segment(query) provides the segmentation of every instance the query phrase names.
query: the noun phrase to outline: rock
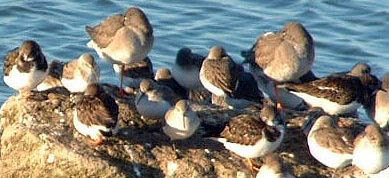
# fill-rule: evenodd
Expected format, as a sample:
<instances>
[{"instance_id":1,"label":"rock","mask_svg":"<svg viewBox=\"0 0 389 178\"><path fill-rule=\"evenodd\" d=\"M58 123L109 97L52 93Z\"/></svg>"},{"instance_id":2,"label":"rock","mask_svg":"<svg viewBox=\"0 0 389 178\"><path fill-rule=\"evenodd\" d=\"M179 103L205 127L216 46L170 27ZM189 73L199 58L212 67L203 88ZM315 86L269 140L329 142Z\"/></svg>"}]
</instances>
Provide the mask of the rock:
<instances>
[{"instance_id":1,"label":"rock","mask_svg":"<svg viewBox=\"0 0 389 178\"><path fill-rule=\"evenodd\" d=\"M162 121L142 119L135 109L134 102L134 95L130 95L125 98L117 98L117 86L105 85L105 90L111 93L116 99L120 108L120 122L121 128L118 135L107 140L105 144L98 147L93 147L87 143L88 138L81 135L72 127L72 110L75 101L79 98L79 94L71 94L59 88L42 92L33 92L29 97L11 96L2 106L0 112L0 177L248 177L255 177L255 173L250 171L245 160L223 148L221 144L202 137L206 135L211 135L219 133L230 117L243 113L257 114L260 106L253 106L238 110L231 110L210 105L194 103L190 106L197 113L202 120L201 128L189 140L175 141L176 153L172 147L172 142L161 131ZM308 153L305 136L300 129L304 118L292 116L288 121L288 130L284 141L276 151L287 164L291 165L292 173L298 177L325 177L333 175L343 176L352 175L361 170L353 167L337 170L326 168L312 158ZM257 158L257 164L262 165L261 158Z\"/></svg>"}]
</instances>

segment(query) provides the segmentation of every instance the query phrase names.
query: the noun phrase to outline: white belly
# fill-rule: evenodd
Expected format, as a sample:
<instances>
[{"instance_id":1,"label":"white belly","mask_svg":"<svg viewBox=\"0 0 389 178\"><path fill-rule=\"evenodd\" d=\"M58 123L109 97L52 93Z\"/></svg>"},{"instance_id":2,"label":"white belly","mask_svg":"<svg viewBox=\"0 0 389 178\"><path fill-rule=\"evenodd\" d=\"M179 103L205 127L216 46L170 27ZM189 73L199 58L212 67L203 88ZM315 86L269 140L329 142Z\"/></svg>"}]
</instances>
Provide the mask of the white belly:
<instances>
[{"instance_id":1,"label":"white belly","mask_svg":"<svg viewBox=\"0 0 389 178\"><path fill-rule=\"evenodd\" d=\"M13 66L13 67L8 76L4 76L4 82L10 87L16 90L29 90L33 89L42 82L45 78L48 72L44 71L36 70L35 67L28 73L22 73L17 70L16 66Z\"/></svg>"},{"instance_id":2,"label":"white belly","mask_svg":"<svg viewBox=\"0 0 389 178\"><path fill-rule=\"evenodd\" d=\"M147 96L143 95L142 97L136 105L136 110L137 108L138 113L144 117L152 119L160 119L164 118L165 114L169 109L172 106L166 101L150 101Z\"/></svg>"},{"instance_id":3,"label":"white belly","mask_svg":"<svg viewBox=\"0 0 389 178\"><path fill-rule=\"evenodd\" d=\"M352 164L355 165L366 173L370 173L372 174L377 173L381 171L389 166L389 150L386 150L374 148L368 145L368 144L372 144L367 142L364 144L364 148L360 147L355 147L353 154L354 155Z\"/></svg>"},{"instance_id":4,"label":"white belly","mask_svg":"<svg viewBox=\"0 0 389 178\"><path fill-rule=\"evenodd\" d=\"M175 80L182 86L188 89L196 89L201 88L203 87L201 83L199 75L200 75L200 71L196 67L188 68L182 68L176 65L174 65L172 69L172 75Z\"/></svg>"}]
</instances>

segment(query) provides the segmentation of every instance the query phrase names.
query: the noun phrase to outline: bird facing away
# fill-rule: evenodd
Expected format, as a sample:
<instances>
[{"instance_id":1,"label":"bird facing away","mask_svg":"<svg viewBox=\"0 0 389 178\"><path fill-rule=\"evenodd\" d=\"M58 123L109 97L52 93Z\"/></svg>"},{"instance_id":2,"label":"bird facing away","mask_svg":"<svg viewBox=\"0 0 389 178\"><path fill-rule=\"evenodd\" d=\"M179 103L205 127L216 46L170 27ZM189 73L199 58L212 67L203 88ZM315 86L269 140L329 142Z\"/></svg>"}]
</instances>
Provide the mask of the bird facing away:
<instances>
[{"instance_id":1,"label":"bird facing away","mask_svg":"<svg viewBox=\"0 0 389 178\"><path fill-rule=\"evenodd\" d=\"M331 168L342 168L346 166L351 164L352 159L353 149L352 137L347 130L339 128L334 122L335 118L324 113L322 109L318 108L319 110L309 114L308 119L308 124L304 128L308 133L307 139L309 150L312 156L318 161L324 165ZM311 128L309 131L309 126Z\"/></svg>"},{"instance_id":2,"label":"bird facing away","mask_svg":"<svg viewBox=\"0 0 389 178\"><path fill-rule=\"evenodd\" d=\"M346 74L332 75L313 81L300 84L288 83L278 87L284 88L293 94L303 99L306 103L312 107L321 107L326 112L332 115L337 115L351 113L355 112L362 104L366 103L371 96L373 96L374 92L380 88L380 81L374 75L368 74L359 73L355 73L352 75Z\"/></svg>"},{"instance_id":3,"label":"bird facing away","mask_svg":"<svg viewBox=\"0 0 389 178\"><path fill-rule=\"evenodd\" d=\"M124 71L124 64L128 64L143 61L151 50L154 42L153 29L147 17L143 11L136 7L132 7L127 10L125 14L120 14L109 17L98 25L93 27L86 26L86 30L91 39L87 46L96 50L100 57L108 60L115 64L119 64L122 65L122 71ZM121 82L120 87L122 90L122 74L120 80Z\"/></svg>"},{"instance_id":4,"label":"bird facing away","mask_svg":"<svg viewBox=\"0 0 389 178\"><path fill-rule=\"evenodd\" d=\"M125 64L123 68L119 65L117 64L113 64L114 71L121 76L123 76L123 84L132 88L139 88L139 86L140 82L144 79L153 79L154 75L153 68L151 61L149 57L145 58L139 62L127 64Z\"/></svg>"},{"instance_id":5,"label":"bird facing away","mask_svg":"<svg viewBox=\"0 0 389 178\"><path fill-rule=\"evenodd\" d=\"M9 52L5 58L3 67L4 79L5 84L21 93L28 92L33 89L42 82L45 78L48 72L48 65L45 57L38 43L32 40L27 40L22 43L20 47L16 48Z\"/></svg>"},{"instance_id":6,"label":"bird facing away","mask_svg":"<svg viewBox=\"0 0 389 178\"><path fill-rule=\"evenodd\" d=\"M84 53L77 59L72 60L65 64L65 65L63 69L62 77L61 81L65 88L66 88L71 92L83 92L87 89L88 85L94 83L98 83L99 81L100 73L100 69L94 58L91 54L88 53Z\"/></svg>"},{"instance_id":7,"label":"bird facing away","mask_svg":"<svg viewBox=\"0 0 389 178\"><path fill-rule=\"evenodd\" d=\"M371 124L366 127L364 132L360 133L357 137L354 142L353 161L352 163L365 172L363 173L371 174L375 174L389 167L389 140L387 136L381 129L377 124Z\"/></svg>"},{"instance_id":8,"label":"bird facing away","mask_svg":"<svg viewBox=\"0 0 389 178\"><path fill-rule=\"evenodd\" d=\"M365 110L368 116L378 124L381 128L388 129L389 113L389 73L386 73L383 78L382 84L381 87L382 90L377 91L377 92L374 96L369 99L369 102L364 105Z\"/></svg>"},{"instance_id":9,"label":"bird facing away","mask_svg":"<svg viewBox=\"0 0 389 178\"><path fill-rule=\"evenodd\" d=\"M176 56L175 64L172 69L172 76L176 79L179 84L187 89L194 89L203 88L203 87L200 80L199 75L202 64L205 59L205 57L195 53L193 53L191 49L186 47L182 47L178 52Z\"/></svg>"},{"instance_id":10,"label":"bird facing away","mask_svg":"<svg viewBox=\"0 0 389 178\"><path fill-rule=\"evenodd\" d=\"M157 70L154 80L155 79L159 85L164 85L170 88L177 94L182 98L187 99L189 94L188 95L188 91L183 87L173 78L169 69L165 68L161 68Z\"/></svg>"},{"instance_id":11,"label":"bird facing away","mask_svg":"<svg viewBox=\"0 0 389 178\"><path fill-rule=\"evenodd\" d=\"M249 115L245 114L239 115L231 119L220 135L220 138L211 138L223 144L225 148L244 158L248 159L251 166L252 164L250 159L260 157L274 151L279 146L283 139L285 131L283 119L280 114L277 112L275 107L269 104L265 104L261 111L259 117L256 115Z\"/></svg>"},{"instance_id":12,"label":"bird facing away","mask_svg":"<svg viewBox=\"0 0 389 178\"><path fill-rule=\"evenodd\" d=\"M48 74L42 83L41 83L36 87L38 91L42 91L47 90L51 88L59 87L63 87L63 85L61 82L62 75L64 66L64 63L57 60L53 60L50 64L48 70Z\"/></svg>"},{"instance_id":13,"label":"bird facing away","mask_svg":"<svg viewBox=\"0 0 389 178\"><path fill-rule=\"evenodd\" d=\"M189 104L187 100L181 100L176 103L174 107L170 108L166 114L165 115L165 120L166 124L163 128L163 132L167 135L168 135L171 140L180 140L185 139L193 135L195 131L196 131L200 124L200 120L195 112L192 111Z\"/></svg>"},{"instance_id":14,"label":"bird facing away","mask_svg":"<svg viewBox=\"0 0 389 178\"><path fill-rule=\"evenodd\" d=\"M269 153L265 158L264 163L259 170L259 171L256 176L256 178L294 178L294 176L288 172L287 168L278 156L274 153Z\"/></svg>"},{"instance_id":15,"label":"bird facing away","mask_svg":"<svg viewBox=\"0 0 389 178\"><path fill-rule=\"evenodd\" d=\"M287 82L296 80L312 69L315 55L314 48L314 41L309 33L301 23L293 22L288 22L281 31L275 32L269 32L262 35L258 38L254 46L255 50L255 62L259 68L261 68L264 74L270 78L279 82Z\"/></svg>"},{"instance_id":16,"label":"bird facing away","mask_svg":"<svg viewBox=\"0 0 389 178\"><path fill-rule=\"evenodd\" d=\"M230 58L223 47L216 46L211 48L209 53L207 57L204 61L201 68L200 73L200 80L204 87L212 93L217 96L231 96L235 90L237 86L238 80L239 75L242 69Z\"/></svg>"},{"instance_id":17,"label":"bird facing away","mask_svg":"<svg viewBox=\"0 0 389 178\"><path fill-rule=\"evenodd\" d=\"M96 146L102 144L106 137L112 136L118 133L119 127L119 123L118 119L119 109L118 105L112 97L106 93L101 85L95 83L88 86L83 96L81 96L80 100L77 100L73 114L73 123L76 130L83 135L91 138L92 139L91 143Z\"/></svg>"},{"instance_id":18,"label":"bird facing away","mask_svg":"<svg viewBox=\"0 0 389 178\"><path fill-rule=\"evenodd\" d=\"M151 79L144 79L140 84L140 91L137 95L135 99L135 105L138 112L142 117L153 119L163 119L167 111L177 102L178 98L174 91L168 87L154 83Z\"/></svg>"}]
</instances>

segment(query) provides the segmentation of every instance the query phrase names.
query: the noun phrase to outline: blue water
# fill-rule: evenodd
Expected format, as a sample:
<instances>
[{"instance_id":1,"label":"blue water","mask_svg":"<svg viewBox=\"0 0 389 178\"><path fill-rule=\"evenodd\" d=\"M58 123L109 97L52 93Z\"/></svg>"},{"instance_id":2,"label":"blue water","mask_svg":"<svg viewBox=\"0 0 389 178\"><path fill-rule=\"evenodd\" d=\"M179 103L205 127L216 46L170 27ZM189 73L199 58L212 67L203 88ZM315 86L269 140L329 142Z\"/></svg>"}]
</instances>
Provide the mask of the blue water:
<instances>
[{"instance_id":1,"label":"blue water","mask_svg":"<svg viewBox=\"0 0 389 178\"><path fill-rule=\"evenodd\" d=\"M39 0L34 1L26 0L2 0L0 7L0 55L4 56L8 50L15 48L24 40L31 39L38 41L49 60L57 59L63 61L73 59L85 52L90 52L97 58L97 54L85 46L89 39L84 30L86 25L95 25L111 14L123 12L130 6L140 6L147 15L154 28L155 41L154 46L150 54L155 69L161 67L170 67L174 61L177 50L183 46L188 46L198 53L206 55L209 48L215 45L223 45L235 61L242 61L239 51L251 47L257 36L267 31L279 30L288 21L295 20L303 23L315 40L316 48L316 60L313 69L317 75L323 76L333 72L348 70L352 66L359 61L368 62L372 67L374 73L380 77L389 70L389 2L375 0L347 1L313 1L309 0L291 1L278 0L274 1L258 0L249 2L236 0L213 1L209 0L181 1L182 0L166 1L147 0L127 2L121 1L98 0L94 1L66 0ZM100 60L102 82L119 83L110 65ZM4 102L9 96L16 93L0 80L0 103Z\"/></svg>"}]
</instances>

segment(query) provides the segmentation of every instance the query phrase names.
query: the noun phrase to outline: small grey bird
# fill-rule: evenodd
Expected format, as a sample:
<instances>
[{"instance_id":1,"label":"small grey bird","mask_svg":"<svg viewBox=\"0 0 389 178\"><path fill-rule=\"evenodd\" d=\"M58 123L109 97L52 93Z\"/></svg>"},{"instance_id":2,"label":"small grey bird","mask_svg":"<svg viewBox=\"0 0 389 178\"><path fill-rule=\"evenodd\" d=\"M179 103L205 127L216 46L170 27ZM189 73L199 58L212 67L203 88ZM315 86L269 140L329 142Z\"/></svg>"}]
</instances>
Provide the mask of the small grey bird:
<instances>
[{"instance_id":1,"label":"small grey bird","mask_svg":"<svg viewBox=\"0 0 389 178\"><path fill-rule=\"evenodd\" d=\"M148 53L150 52L154 42L153 29L145 13L140 8L132 7L127 10L125 14L120 14L109 17L96 26L92 27L86 26L86 31L92 40L87 45L87 46L96 50L100 57L108 60L115 64L122 65L122 72L125 64L139 62L146 58ZM121 89L123 79L121 74Z\"/></svg>"},{"instance_id":2,"label":"small grey bird","mask_svg":"<svg viewBox=\"0 0 389 178\"><path fill-rule=\"evenodd\" d=\"M270 153L265 157L264 162L264 163L259 170L256 176L256 178L292 178L296 177L289 173L287 168L278 156L274 153Z\"/></svg>"},{"instance_id":3,"label":"small grey bird","mask_svg":"<svg viewBox=\"0 0 389 178\"><path fill-rule=\"evenodd\" d=\"M202 64L205 59L205 57L201 55L194 53L193 53L191 49L186 47L182 47L177 53L175 63L172 69L172 76L176 79L179 84L187 89L196 89L203 88L203 87L200 80L199 75Z\"/></svg>"},{"instance_id":4,"label":"small grey bird","mask_svg":"<svg viewBox=\"0 0 389 178\"><path fill-rule=\"evenodd\" d=\"M4 63L3 69L4 79L5 84L21 93L29 92L31 90L35 88L46 78L48 71L48 65L45 57L38 43L32 40L27 40L22 43L21 46L10 51L5 58Z\"/></svg>"},{"instance_id":5,"label":"small grey bird","mask_svg":"<svg viewBox=\"0 0 389 178\"><path fill-rule=\"evenodd\" d=\"M174 105L176 106L171 107L165 115L165 120L166 124L163 128L163 132L167 135L168 135L171 140L180 140L185 139L193 135L194 133L198 128L200 124L200 120L195 112L192 111L189 104L187 100L180 100Z\"/></svg>"},{"instance_id":6,"label":"small grey bird","mask_svg":"<svg viewBox=\"0 0 389 178\"><path fill-rule=\"evenodd\" d=\"M84 53L77 59L72 60L65 64L62 75L61 81L65 88L66 88L71 92L83 92L87 89L88 85L94 83L98 83L99 81L100 73L100 69L94 58L91 54L87 53Z\"/></svg>"},{"instance_id":7,"label":"small grey bird","mask_svg":"<svg viewBox=\"0 0 389 178\"><path fill-rule=\"evenodd\" d=\"M310 153L315 159L324 165L331 168L342 168L351 164L353 156L353 139L350 133L343 129L339 128L335 122L336 118L325 113L321 108L316 108L319 109L310 113L307 120L307 123L304 127L304 131L308 132L307 141Z\"/></svg>"},{"instance_id":8,"label":"small grey bird","mask_svg":"<svg viewBox=\"0 0 389 178\"><path fill-rule=\"evenodd\" d=\"M173 78L169 69L165 68L161 68L157 70L154 80L155 79L159 85L164 85L170 88L178 95L182 98L185 99L187 99L189 94L188 95L188 91L183 87Z\"/></svg>"},{"instance_id":9,"label":"small grey bird","mask_svg":"<svg viewBox=\"0 0 389 178\"><path fill-rule=\"evenodd\" d=\"M382 84L381 86L381 90L377 91L377 92L374 96L370 98L368 103L364 104L364 107L366 112L368 116L378 124L381 128L388 129L389 119L389 73L386 73L383 78Z\"/></svg>"},{"instance_id":10,"label":"small grey bird","mask_svg":"<svg viewBox=\"0 0 389 178\"><path fill-rule=\"evenodd\" d=\"M102 144L107 137L117 134L119 129L119 122L118 120L119 108L117 104L113 98L109 95L105 93L103 87L95 83L88 86L84 94L76 103L73 113L73 123L76 130L83 135L91 138L93 141L89 142L95 146Z\"/></svg>"},{"instance_id":11,"label":"small grey bird","mask_svg":"<svg viewBox=\"0 0 389 178\"><path fill-rule=\"evenodd\" d=\"M364 132L360 133L355 140L354 143L353 159L352 164L363 170L364 173L371 174L375 174L389 167L389 139L387 135L381 129L377 124L371 124L366 127Z\"/></svg>"},{"instance_id":12,"label":"small grey bird","mask_svg":"<svg viewBox=\"0 0 389 178\"><path fill-rule=\"evenodd\" d=\"M138 113L144 117L152 119L162 119L165 115L168 110L176 103L179 98L170 88L165 86L156 84L152 80L148 79L144 79L140 84L140 91L137 95L135 99L135 105Z\"/></svg>"},{"instance_id":13,"label":"small grey bird","mask_svg":"<svg viewBox=\"0 0 389 178\"><path fill-rule=\"evenodd\" d=\"M47 90L51 88L59 87L63 87L63 85L61 82L62 75L64 66L64 63L60 61L56 60L53 60L50 64L48 70L48 74L42 83L41 83L36 87L38 91L42 91Z\"/></svg>"}]
</instances>

